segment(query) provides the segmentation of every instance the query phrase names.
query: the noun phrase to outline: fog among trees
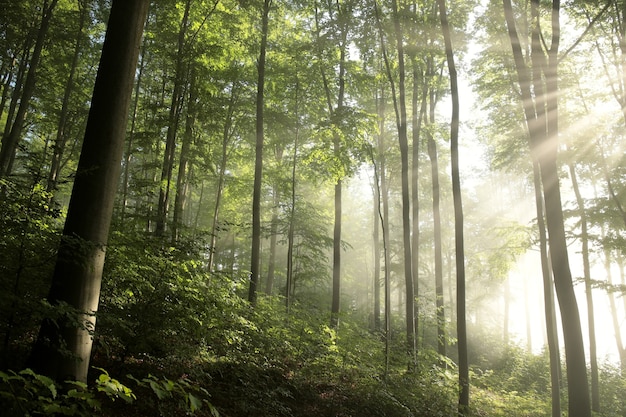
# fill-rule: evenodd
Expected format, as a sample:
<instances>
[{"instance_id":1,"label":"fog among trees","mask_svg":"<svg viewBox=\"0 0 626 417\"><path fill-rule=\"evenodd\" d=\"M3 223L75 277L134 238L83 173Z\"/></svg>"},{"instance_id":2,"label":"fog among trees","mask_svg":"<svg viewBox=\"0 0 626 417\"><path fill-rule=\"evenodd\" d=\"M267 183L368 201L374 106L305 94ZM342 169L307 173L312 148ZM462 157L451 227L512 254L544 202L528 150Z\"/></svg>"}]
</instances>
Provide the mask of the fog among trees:
<instances>
[{"instance_id":1,"label":"fog among trees","mask_svg":"<svg viewBox=\"0 0 626 417\"><path fill-rule=\"evenodd\" d=\"M11 416L41 415L374 416L626 416L626 327L626 3L622 0L585 1L443 0L298 0L0 0L0 406Z\"/></svg>"}]
</instances>

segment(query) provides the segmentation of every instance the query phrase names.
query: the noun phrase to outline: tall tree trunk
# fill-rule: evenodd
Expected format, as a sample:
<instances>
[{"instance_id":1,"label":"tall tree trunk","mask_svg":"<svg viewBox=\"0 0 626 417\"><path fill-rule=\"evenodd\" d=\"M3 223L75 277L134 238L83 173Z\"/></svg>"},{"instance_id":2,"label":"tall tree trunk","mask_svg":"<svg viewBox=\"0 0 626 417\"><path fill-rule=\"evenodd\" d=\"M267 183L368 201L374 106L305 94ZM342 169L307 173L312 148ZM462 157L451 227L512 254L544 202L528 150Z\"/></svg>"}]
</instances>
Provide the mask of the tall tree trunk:
<instances>
[{"instance_id":1,"label":"tall tree trunk","mask_svg":"<svg viewBox=\"0 0 626 417\"><path fill-rule=\"evenodd\" d=\"M114 0L112 6L94 90L82 149L50 291L48 301L54 306L66 305L76 312L59 320L44 319L29 362L34 370L60 381L71 379L86 382L95 325L105 253L117 184L119 180L127 118L143 28L149 4L149 0Z\"/></svg>"},{"instance_id":2,"label":"tall tree trunk","mask_svg":"<svg viewBox=\"0 0 626 417\"><path fill-rule=\"evenodd\" d=\"M185 40L189 24L189 16L191 0L186 0L185 7L178 35L175 72L174 77L174 83L171 102L169 110L165 151L163 157L163 161L159 186L159 197L156 218L155 236L163 236L165 232L170 202L170 198L171 184L173 175L176 144L176 139L183 103L185 75Z\"/></svg>"},{"instance_id":3,"label":"tall tree trunk","mask_svg":"<svg viewBox=\"0 0 626 417\"><path fill-rule=\"evenodd\" d=\"M61 169L61 162L67 140L67 134L66 129L68 121L70 98L74 87L75 75L77 70L79 57L82 47L83 31L89 12L87 5L80 1L78 2L79 12L79 23L73 55L62 101L56 135L47 183L47 192L55 191Z\"/></svg>"},{"instance_id":4,"label":"tall tree trunk","mask_svg":"<svg viewBox=\"0 0 626 417\"><path fill-rule=\"evenodd\" d=\"M467 336L466 317L465 261L464 250L464 225L461 190L458 146L459 134L459 94L456 68L451 40L451 32L448 21L445 0L438 0L440 17L444 39L450 81L452 104L450 143L451 155L451 172L455 225L455 249L457 296L457 328L459 367L459 391L458 413L460 417L469 414L469 370Z\"/></svg>"},{"instance_id":5,"label":"tall tree trunk","mask_svg":"<svg viewBox=\"0 0 626 417\"><path fill-rule=\"evenodd\" d=\"M261 216L260 209L262 182L263 158L264 126L264 95L265 73L267 41L268 33L269 13L271 4L271 0L264 0L264 4L262 14L262 28L260 50L260 54L258 62L258 75L256 105L256 149L252 211L252 243L251 258L250 279L248 301L254 306L256 303L260 269L261 227Z\"/></svg>"},{"instance_id":6,"label":"tall tree trunk","mask_svg":"<svg viewBox=\"0 0 626 417\"><path fill-rule=\"evenodd\" d=\"M550 361L551 391L551 401L552 417L561 417L561 402L560 398L561 378L561 364L554 298L554 287L551 272L551 267L549 262L546 230L544 218L544 214L542 188L538 162L536 158L533 158L533 179L537 219L539 236L540 254L544 300L544 311Z\"/></svg>"},{"instance_id":7,"label":"tall tree trunk","mask_svg":"<svg viewBox=\"0 0 626 417\"><path fill-rule=\"evenodd\" d=\"M183 216L186 210L189 185L189 173L191 169L189 159L191 146L193 142L195 119L196 118L197 90L194 69L192 68L189 76L187 112L185 120L185 129L180 154L180 158L176 183L176 191L174 205L174 211L172 221L172 244L176 243L180 238L181 228L184 225Z\"/></svg>"},{"instance_id":8,"label":"tall tree trunk","mask_svg":"<svg viewBox=\"0 0 626 417\"><path fill-rule=\"evenodd\" d=\"M506 277L504 284L504 294L503 301L504 305L503 320L503 343L505 348L508 348L510 344L510 333L509 329L510 317L511 292L510 285L510 277Z\"/></svg>"},{"instance_id":9,"label":"tall tree trunk","mask_svg":"<svg viewBox=\"0 0 626 417\"><path fill-rule=\"evenodd\" d=\"M235 106L236 102L236 93L238 84L234 82L231 87L231 93L228 105L227 114L223 130L222 137L221 156L219 164L217 168L218 176L213 214L212 218L209 251L209 257L207 263L207 270L212 273L215 256L218 228L219 211L221 203L222 194L225 181L226 167L229 151L229 144L231 139Z\"/></svg>"},{"instance_id":10,"label":"tall tree trunk","mask_svg":"<svg viewBox=\"0 0 626 417\"><path fill-rule=\"evenodd\" d=\"M416 349L414 315L414 293L412 271L410 191L409 172L406 97L405 80L406 76L404 50L404 38L397 1L393 0L392 4L394 29L396 38L396 47L398 58L398 103L399 117L397 117L398 138L401 158L402 217L403 221L403 257L406 293L405 313L406 317L407 352L410 359L410 365L414 366L416 362Z\"/></svg>"},{"instance_id":11,"label":"tall tree trunk","mask_svg":"<svg viewBox=\"0 0 626 417\"><path fill-rule=\"evenodd\" d=\"M387 77L390 84L394 108L401 159L402 216L403 222L403 258L405 281L405 309L407 344L407 354L409 358L409 368L413 368L416 363L416 346L414 312L414 295L412 271L410 191L408 153L407 117L406 106L406 90L405 83L406 73L404 59L403 33L397 1L393 0L392 7L396 49L398 56L398 92L396 88L385 46L384 32L382 26L377 2L374 2L378 30Z\"/></svg>"},{"instance_id":12,"label":"tall tree trunk","mask_svg":"<svg viewBox=\"0 0 626 417\"><path fill-rule=\"evenodd\" d=\"M332 292L330 326L332 328L337 328L339 323L339 317L341 301L341 232L342 226L341 222L342 212L342 179L337 177L334 189L334 217L333 240L332 287ZM328 109L329 118L334 121L337 110L342 109L344 104L346 63L347 33L348 29L344 11L340 2L336 2L336 21L340 27L339 56L339 66L337 79L338 85L337 102L335 107L333 107L328 79L325 72L324 67L320 65L321 76ZM315 3L315 13L316 37L318 45L318 53L321 58L322 54L320 36L319 15L317 0ZM333 151L336 158L340 160L340 140L339 135L335 133L333 136Z\"/></svg>"},{"instance_id":13,"label":"tall tree trunk","mask_svg":"<svg viewBox=\"0 0 626 417\"><path fill-rule=\"evenodd\" d=\"M589 241L587 215L577 179L575 168L573 163L569 161L568 165L570 176L577 203L581 225L581 236L580 236L582 247L583 269L586 296L588 328L591 381L591 403L592 411L596 412L600 412L599 375L598 369L597 354L597 347L595 327L594 308L591 279L589 252Z\"/></svg>"},{"instance_id":14,"label":"tall tree trunk","mask_svg":"<svg viewBox=\"0 0 626 417\"><path fill-rule=\"evenodd\" d=\"M443 296L443 269L442 248L441 225L440 202L439 170L438 165L438 159L436 143L431 133L429 133L427 143L428 152L431 164L432 192L433 225L434 241L435 281L436 310L437 324L437 339L438 353L442 356L446 356L446 343L445 326L446 322ZM434 124L434 110L435 106L434 92L430 91L430 124Z\"/></svg>"},{"instance_id":15,"label":"tall tree trunk","mask_svg":"<svg viewBox=\"0 0 626 417\"><path fill-rule=\"evenodd\" d=\"M272 215L270 229L270 249L265 291L268 295L272 294L273 290L275 275L278 226L278 216L280 200L279 191L279 186L278 182L274 182L272 189L273 200ZM284 149L283 145L277 145L275 148L275 156L277 164L281 165Z\"/></svg>"},{"instance_id":16,"label":"tall tree trunk","mask_svg":"<svg viewBox=\"0 0 626 417\"><path fill-rule=\"evenodd\" d=\"M122 228L124 227L127 205L128 207L128 193L130 173L130 165L132 157L136 128L136 124L139 101L140 89L145 66L145 51L147 43L144 38L142 49L140 52L140 59L138 73L135 85L134 97L131 114L131 123L129 135L127 140L126 149L123 162L122 199L121 205L120 220Z\"/></svg>"},{"instance_id":17,"label":"tall tree trunk","mask_svg":"<svg viewBox=\"0 0 626 417\"><path fill-rule=\"evenodd\" d=\"M11 88L13 82L13 78L16 60L14 55L8 60L3 62L2 69L2 94L0 100L0 120L4 114L5 106L9 96L9 92Z\"/></svg>"},{"instance_id":18,"label":"tall tree trunk","mask_svg":"<svg viewBox=\"0 0 626 417\"><path fill-rule=\"evenodd\" d=\"M28 64L30 59L33 37L29 35L26 39L23 47L20 62L18 67L12 92L6 120L2 136L2 143L8 140L15 117L15 113L17 109L23 89L23 87L28 68Z\"/></svg>"},{"instance_id":19,"label":"tall tree trunk","mask_svg":"<svg viewBox=\"0 0 626 417\"><path fill-rule=\"evenodd\" d=\"M37 75L36 74L40 60L53 12L59 0L44 0L42 7L41 23L39 28L25 81L19 106L9 134L3 138L0 150L0 178L10 175L16 151L21 138L26 114L30 104L30 101L35 89Z\"/></svg>"},{"instance_id":20,"label":"tall tree trunk","mask_svg":"<svg viewBox=\"0 0 626 417\"><path fill-rule=\"evenodd\" d=\"M388 223L389 225L389 203L387 182L386 175L386 164L384 134L384 117L378 121L381 128L377 137L377 141L378 155L380 167L378 169L374 163L375 175L375 183L380 202L382 202L382 212L379 204L378 208L378 215L382 232L382 240L384 267L384 324L385 346L385 379L389 372L391 349L391 287L390 272L391 264L389 250L390 237ZM385 102L382 94L379 110L380 114L384 116L384 111L381 104Z\"/></svg>"},{"instance_id":21,"label":"tall tree trunk","mask_svg":"<svg viewBox=\"0 0 626 417\"><path fill-rule=\"evenodd\" d=\"M620 319L615 299L615 295L614 291L610 289L607 295L609 300L609 304L616 345L620 361L620 368L623 374L626 370L626 350L623 343L620 323ZM605 247L604 250L604 265L607 276L607 282L610 288L614 285L611 269L611 257L610 250ZM602 236L605 236L604 230L602 230Z\"/></svg>"},{"instance_id":22,"label":"tall tree trunk","mask_svg":"<svg viewBox=\"0 0 626 417\"><path fill-rule=\"evenodd\" d=\"M531 151L539 161L540 173L543 187L550 252L557 296L559 301L565 346L568 382L568 412L570 417L590 417L591 411L583 340L578 307L573 287L572 278L567 251L557 165L558 136L558 49L560 37L560 25L559 20L560 2L556 0L552 2L552 37L547 62L545 62L538 22L538 0L533 0L531 7L533 20L531 60L534 72L541 71L545 79L545 89L541 88L537 76L531 77L525 62L515 23L511 0L503 0L506 21L516 67L530 142Z\"/></svg>"},{"instance_id":23,"label":"tall tree trunk","mask_svg":"<svg viewBox=\"0 0 626 417\"><path fill-rule=\"evenodd\" d=\"M291 301L292 289L294 286L294 250L296 202L297 198L296 189L297 183L296 179L297 161L300 128L299 97L299 90L300 86L299 82L297 65L296 67L295 74L296 79L295 82L295 126L294 145L291 168L291 200L289 216L289 224L287 240L288 241L287 256L287 266L285 292L285 303L287 312L289 312Z\"/></svg>"},{"instance_id":24,"label":"tall tree trunk","mask_svg":"<svg viewBox=\"0 0 626 417\"><path fill-rule=\"evenodd\" d=\"M412 172L411 179L412 223L412 239L411 243L412 257L412 272L414 296L414 329L416 352L417 354L419 337L419 240L420 236L419 219L419 162L421 147L421 132L422 118L426 111L428 86L424 78L420 81L420 76L417 63L414 58L413 63L413 81L412 104L412 164L411 168ZM418 111L418 88L421 83L422 87L421 103Z\"/></svg>"}]
</instances>

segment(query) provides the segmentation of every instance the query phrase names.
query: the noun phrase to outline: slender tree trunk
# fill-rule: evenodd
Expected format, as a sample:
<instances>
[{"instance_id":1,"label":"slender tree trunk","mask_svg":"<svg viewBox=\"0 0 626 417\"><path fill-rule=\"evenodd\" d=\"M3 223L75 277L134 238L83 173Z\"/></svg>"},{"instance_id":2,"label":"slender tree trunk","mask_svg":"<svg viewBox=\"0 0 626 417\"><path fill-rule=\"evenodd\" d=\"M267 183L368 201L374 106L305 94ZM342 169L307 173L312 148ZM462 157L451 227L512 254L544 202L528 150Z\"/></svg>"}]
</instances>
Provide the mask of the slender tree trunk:
<instances>
[{"instance_id":1,"label":"slender tree trunk","mask_svg":"<svg viewBox=\"0 0 626 417\"><path fill-rule=\"evenodd\" d=\"M67 134L66 129L68 121L70 99L74 85L75 77L78 65L79 58L82 47L83 31L89 12L87 5L80 1L77 4L80 10L79 25L70 69L62 101L56 135L47 183L47 192L55 191L61 169L61 162L67 140Z\"/></svg>"},{"instance_id":2,"label":"slender tree trunk","mask_svg":"<svg viewBox=\"0 0 626 417\"><path fill-rule=\"evenodd\" d=\"M189 23L189 16L191 0L186 0L184 13L182 19L178 36L178 40L175 71L171 102L169 110L165 150L163 158L159 188L159 196L156 219L156 225L155 232L156 236L163 236L165 232L170 202L170 194L173 175L176 146L176 139L181 111L182 111L184 91L183 85L185 81L185 40Z\"/></svg>"},{"instance_id":3,"label":"slender tree trunk","mask_svg":"<svg viewBox=\"0 0 626 417\"><path fill-rule=\"evenodd\" d=\"M510 287L510 277L507 277L504 282L504 294L503 301L504 305L503 320L503 342L505 349L509 347L510 343L510 333L509 329L510 317L511 292Z\"/></svg>"},{"instance_id":4,"label":"slender tree trunk","mask_svg":"<svg viewBox=\"0 0 626 417\"><path fill-rule=\"evenodd\" d=\"M265 291L268 295L272 294L273 290L275 275L278 226L278 216L280 200L279 189L279 184L277 182L273 184L272 190L273 200L272 215L270 229L270 249ZM275 156L277 164L281 165L284 149L283 145L277 145L275 148Z\"/></svg>"},{"instance_id":5,"label":"slender tree trunk","mask_svg":"<svg viewBox=\"0 0 626 417\"><path fill-rule=\"evenodd\" d=\"M66 305L76 311L59 320L44 319L28 365L36 371L61 381L71 379L86 382L95 325L105 253L117 184L119 180L127 118L143 28L149 4L149 0L114 0L112 6L97 77L92 98L84 141L72 194L48 300L53 306Z\"/></svg>"},{"instance_id":6,"label":"slender tree trunk","mask_svg":"<svg viewBox=\"0 0 626 417\"><path fill-rule=\"evenodd\" d=\"M45 41L54 10L59 0L44 0L42 7L41 23L37 35L33 52L30 60L30 64L28 69L20 102L12 127L8 136L4 137L0 149L0 178L10 175L16 151L21 138L26 114L29 107L31 98L35 90L36 80L37 77L36 72L38 68Z\"/></svg>"},{"instance_id":7,"label":"slender tree trunk","mask_svg":"<svg viewBox=\"0 0 626 417\"><path fill-rule=\"evenodd\" d=\"M128 193L130 173L130 164L132 158L136 127L137 114L138 110L140 90L143 74L145 67L145 52L147 43L144 38L143 46L140 55L140 60L137 78L135 85L134 97L131 114L131 123L129 135L127 141L126 151L124 156L123 165L122 200L121 205L120 221L123 229L125 220L128 203Z\"/></svg>"},{"instance_id":8,"label":"slender tree trunk","mask_svg":"<svg viewBox=\"0 0 626 417\"><path fill-rule=\"evenodd\" d=\"M455 247L456 269L457 299L457 328L459 367L459 391L458 416L466 416L469 412L469 370L467 336L466 317L465 263L464 250L464 228L460 176L458 142L459 138L459 95L456 69L451 38L451 32L447 17L446 0L438 0L440 17L444 39L450 82L452 102L451 132L450 137L451 161L451 172L455 225Z\"/></svg>"},{"instance_id":9,"label":"slender tree trunk","mask_svg":"<svg viewBox=\"0 0 626 417\"><path fill-rule=\"evenodd\" d=\"M615 295L614 291L610 289L607 295L609 300L609 304L617 350L620 360L620 368L622 372L626 371L626 350L623 342L619 316L615 299ZM607 281L610 288L614 285L611 269L611 256L609 248L604 248L604 265L607 276ZM605 235L604 230L602 230L602 237Z\"/></svg>"},{"instance_id":10,"label":"slender tree trunk","mask_svg":"<svg viewBox=\"0 0 626 417\"><path fill-rule=\"evenodd\" d=\"M587 216L579 186L574 165L571 161L568 165L571 180L577 203L581 225L581 241L582 247L583 269L586 295L588 328L591 381L591 403L592 411L596 412L600 412L599 376L597 358L597 347L595 327L594 308L591 280L589 253L589 240Z\"/></svg>"},{"instance_id":11,"label":"slender tree trunk","mask_svg":"<svg viewBox=\"0 0 626 417\"><path fill-rule=\"evenodd\" d=\"M389 204L386 174L386 165L384 135L384 128L378 133L378 153L380 168L378 169L374 166L375 170L377 193L381 197L382 205L382 213L379 204L378 209L378 214L382 231L382 239L384 266L384 323L385 345L385 379L389 372L391 349L391 287L390 272L391 264L389 250L390 235L388 226L389 222ZM381 127L385 126L381 119Z\"/></svg>"},{"instance_id":12,"label":"slender tree trunk","mask_svg":"<svg viewBox=\"0 0 626 417\"><path fill-rule=\"evenodd\" d=\"M2 82L2 94L0 100L0 120L2 118L7 100L8 100L10 88L12 85L16 58L14 56L7 62L3 62L2 73L3 73Z\"/></svg>"},{"instance_id":13,"label":"slender tree trunk","mask_svg":"<svg viewBox=\"0 0 626 417\"><path fill-rule=\"evenodd\" d=\"M271 0L264 0L264 4L262 14L262 26L260 50L260 54L258 62L258 75L256 105L256 151L253 194L252 213L252 244L251 257L250 280L248 300L254 307L256 303L260 269L261 235L261 216L260 209L262 182L264 134L264 95L265 73L266 55L268 31L269 15L271 4Z\"/></svg>"},{"instance_id":14,"label":"slender tree trunk","mask_svg":"<svg viewBox=\"0 0 626 417\"><path fill-rule=\"evenodd\" d=\"M546 230L544 218L543 197L538 161L533 157L533 178L539 238L542 279L544 295L544 311L550 361L551 389L551 399L552 417L561 417L561 402L560 398L561 378L561 363L557 329L553 282L549 262Z\"/></svg>"},{"instance_id":15,"label":"slender tree trunk","mask_svg":"<svg viewBox=\"0 0 626 417\"><path fill-rule=\"evenodd\" d=\"M407 116L406 103L406 92L405 81L406 75L404 53L404 38L397 1L392 0L394 30L396 38L396 47L398 58L398 102L399 118L397 118L398 137L401 157L402 216L403 222L403 241L404 269L406 293L406 320L407 350L410 360L410 366L414 366L416 362L416 349L414 315L414 293L412 271L410 191L408 153Z\"/></svg>"},{"instance_id":16,"label":"slender tree trunk","mask_svg":"<svg viewBox=\"0 0 626 417\"><path fill-rule=\"evenodd\" d=\"M437 339L438 353L442 356L446 356L445 313L443 295L443 268L442 249L441 226L439 177L438 160L436 143L430 132L427 143L429 157L431 164L432 192L433 223L434 243L435 271L435 286L436 306L437 328ZM434 123L434 93L431 91L430 106L430 119L429 123Z\"/></svg>"},{"instance_id":17,"label":"slender tree trunk","mask_svg":"<svg viewBox=\"0 0 626 417\"><path fill-rule=\"evenodd\" d=\"M422 118L426 111L428 86L424 79L420 80L417 63L413 59L413 81L412 104L412 164L411 168L412 172L411 179L412 223L412 239L411 243L412 257L412 272L414 296L414 329L416 352L417 354L419 337L419 240L420 236L419 219L419 162L421 147L421 132ZM421 83L422 87L421 103L418 111L418 88Z\"/></svg>"},{"instance_id":18,"label":"slender tree trunk","mask_svg":"<svg viewBox=\"0 0 626 417\"><path fill-rule=\"evenodd\" d=\"M22 55L15 79L15 84L12 91L11 98L2 137L2 143L8 140L11 130L20 98L23 88L24 81L27 73L33 39L32 36L27 36L23 46Z\"/></svg>"},{"instance_id":19,"label":"slender tree trunk","mask_svg":"<svg viewBox=\"0 0 626 417\"><path fill-rule=\"evenodd\" d=\"M185 129L180 154L180 158L176 183L176 191L174 205L174 211L172 221L172 244L176 243L180 238L181 228L184 224L183 217L187 207L187 197L189 186L189 173L191 169L189 158L194 134L194 129L196 114L197 90L194 70L191 69L189 78L187 114L185 120Z\"/></svg>"},{"instance_id":20,"label":"slender tree trunk","mask_svg":"<svg viewBox=\"0 0 626 417\"><path fill-rule=\"evenodd\" d=\"M222 137L221 157L218 167L218 180L216 190L215 203L212 218L209 251L209 257L207 263L207 270L212 273L216 249L218 226L219 212L225 180L226 170L226 166L229 154L228 149L231 138L231 132L233 124L234 113L236 98L237 83L233 83L231 89L231 95L229 101L226 119L224 125Z\"/></svg>"},{"instance_id":21,"label":"slender tree trunk","mask_svg":"<svg viewBox=\"0 0 626 417\"><path fill-rule=\"evenodd\" d=\"M297 162L300 126L299 119L299 87L300 89L297 67L296 65L295 110L295 121L296 125L294 139L294 146L291 169L291 202L289 216L289 224L287 240L288 240L287 257L287 266L285 292L285 303L287 312L289 312L291 301L292 289L294 286L294 251L296 200L297 200L296 188L297 184L296 178Z\"/></svg>"}]
</instances>

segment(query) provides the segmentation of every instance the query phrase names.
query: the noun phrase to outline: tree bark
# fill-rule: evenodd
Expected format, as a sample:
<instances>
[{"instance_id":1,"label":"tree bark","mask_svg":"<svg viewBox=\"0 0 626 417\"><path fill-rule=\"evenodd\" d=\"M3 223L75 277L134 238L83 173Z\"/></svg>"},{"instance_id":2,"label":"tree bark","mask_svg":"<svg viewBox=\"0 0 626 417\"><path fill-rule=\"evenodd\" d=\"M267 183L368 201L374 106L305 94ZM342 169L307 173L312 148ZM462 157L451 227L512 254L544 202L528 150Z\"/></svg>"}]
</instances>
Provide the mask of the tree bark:
<instances>
[{"instance_id":1,"label":"tree bark","mask_svg":"<svg viewBox=\"0 0 626 417\"><path fill-rule=\"evenodd\" d=\"M7 137L4 137L0 149L0 178L6 177L11 173L16 150L20 139L21 139L26 114L29 107L31 98L34 92L36 83L36 72L39 65L42 51L54 10L59 0L51 0L50 4L48 0L43 0L41 22L39 28L25 81L20 103L14 120L10 132Z\"/></svg>"},{"instance_id":2,"label":"tree bark","mask_svg":"<svg viewBox=\"0 0 626 417\"><path fill-rule=\"evenodd\" d=\"M533 22L531 60L535 77L531 77L525 62L516 28L511 0L503 0L505 17L517 72L525 117L529 136L531 151L538 160L543 188L550 253L557 295L560 306L566 356L569 401L568 412L570 417L591 417L591 411L584 348L578 307L573 287L572 278L567 251L557 165L558 139L558 49L560 38L560 25L559 20L560 2L556 0L552 1L552 37L547 62L541 46L538 19L538 0L533 0L531 5ZM545 88L540 85L536 74L540 71L545 79Z\"/></svg>"},{"instance_id":3,"label":"tree bark","mask_svg":"<svg viewBox=\"0 0 626 417\"><path fill-rule=\"evenodd\" d=\"M210 238L209 255L207 263L207 270L212 273L215 256L218 228L219 213L226 174L226 167L229 153L228 149L231 138L232 132L234 114L236 99L237 83L233 82L231 89L231 94L229 99L226 119L224 125L222 136L221 156L219 164L217 168L218 176L212 222Z\"/></svg>"},{"instance_id":4,"label":"tree bark","mask_svg":"<svg viewBox=\"0 0 626 417\"><path fill-rule=\"evenodd\" d=\"M260 211L260 207L262 183L263 159L264 131L264 95L265 73L267 43L269 14L271 4L271 0L264 0L264 4L262 14L262 28L260 50L260 54L258 64L258 74L256 108L256 149L252 211L252 244L251 257L250 280L248 300L253 306L256 304L257 294L257 288L259 280L260 268L261 221Z\"/></svg>"},{"instance_id":5,"label":"tree bark","mask_svg":"<svg viewBox=\"0 0 626 417\"><path fill-rule=\"evenodd\" d=\"M434 240L435 283L436 308L437 326L437 341L438 353L442 356L446 355L445 313L443 296L443 268L442 249L441 226L440 201L439 171L438 164L437 146L431 132L429 133L427 143L428 153L431 167L432 189L433 226ZM434 109L435 105L434 92L430 91L430 124L434 123Z\"/></svg>"},{"instance_id":6,"label":"tree bark","mask_svg":"<svg viewBox=\"0 0 626 417\"><path fill-rule=\"evenodd\" d=\"M551 271L551 267L549 262L546 230L544 218L544 213L542 189L538 161L533 157L533 178L539 238L542 279L544 295L544 312L550 362L551 390L551 401L552 417L561 417L561 402L560 398L561 380L561 364L554 298L554 289Z\"/></svg>"},{"instance_id":7,"label":"tree bark","mask_svg":"<svg viewBox=\"0 0 626 417\"><path fill-rule=\"evenodd\" d=\"M584 202L580 191L575 169L574 164L569 161L568 166L573 189L576 198L581 225L581 235L580 237L582 246L583 270L586 296L590 363L591 385L591 403L592 411L600 413L599 375L597 357L597 347L595 327L594 306L591 281L591 276L589 254L589 240L587 214L584 206Z\"/></svg>"},{"instance_id":8,"label":"tree bark","mask_svg":"<svg viewBox=\"0 0 626 417\"><path fill-rule=\"evenodd\" d=\"M194 69L190 71L188 90L188 99L187 112L185 120L185 129L182 142L176 184L176 191L174 205L174 211L172 221L172 244L176 243L180 237L181 229L184 223L183 216L187 207L187 196L189 189L189 173L191 169L189 158L193 139L196 114L197 90Z\"/></svg>"},{"instance_id":9,"label":"tree bark","mask_svg":"<svg viewBox=\"0 0 626 417\"><path fill-rule=\"evenodd\" d=\"M149 4L149 0L114 0L112 6L94 90L80 159L54 273L48 301L62 311L73 310L56 323L51 319L44 320L30 358L30 365L36 371L61 381L71 379L86 382L95 325L95 314L98 308L102 272L115 195L119 178L127 118L143 28Z\"/></svg>"},{"instance_id":10,"label":"tree bark","mask_svg":"<svg viewBox=\"0 0 626 417\"><path fill-rule=\"evenodd\" d=\"M79 24L70 70L66 84L60 112L56 135L47 183L47 192L53 192L56 188L61 169L61 162L67 140L67 134L66 130L69 113L69 105L70 99L74 86L75 76L82 47L83 30L88 16L89 11L85 4L79 1L78 6L80 10L79 20Z\"/></svg>"},{"instance_id":11,"label":"tree bark","mask_svg":"<svg viewBox=\"0 0 626 417\"><path fill-rule=\"evenodd\" d=\"M451 39L451 32L448 20L445 0L438 0L440 17L444 39L451 91L452 105L450 143L451 155L451 172L455 226L455 251L457 295L457 330L459 365L459 391L458 416L466 416L469 412L469 369L466 318L466 296L464 242L464 225L460 176L458 143L459 139L459 115L460 111L457 75Z\"/></svg>"},{"instance_id":12,"label":"tree bark","mask_svg":"<svg viewBox=\"0 0 626 417\"><path fill-rule=\"evenodd\" d=\"M175 71L171 102L169 112L166 139L166 145L164 154L159 187L159 197L157 209L155 232L155 236L163 236L165 232L170 202L170 198L171 184L173 175L176 144L176 139L183 102L183 85L185 81L185 40L189 22L189 16L191 0L186 0L184 13L182 19L178 36L178 40Z\"/></svg>"}]
</instances>

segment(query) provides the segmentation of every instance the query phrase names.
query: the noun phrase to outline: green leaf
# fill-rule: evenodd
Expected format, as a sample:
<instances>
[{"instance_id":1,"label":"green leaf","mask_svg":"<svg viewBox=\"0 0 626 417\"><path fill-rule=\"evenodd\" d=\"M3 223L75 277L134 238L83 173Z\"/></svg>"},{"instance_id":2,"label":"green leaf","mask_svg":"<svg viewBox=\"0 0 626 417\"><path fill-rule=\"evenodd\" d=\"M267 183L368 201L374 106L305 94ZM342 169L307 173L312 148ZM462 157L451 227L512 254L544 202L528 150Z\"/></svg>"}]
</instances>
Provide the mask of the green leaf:
<instances>
[{"instance_id":1,"label":"green leaf","mask_svg":"<svg viewBox=\"0 0 626 417\"><path fill-rule=\"evenodd\" d=\"M192 412L194 412L202 407L202 400L196 397L192 394L188 392L187 396L189 404L189 407Z\"/></svg>"}]
</instances>

